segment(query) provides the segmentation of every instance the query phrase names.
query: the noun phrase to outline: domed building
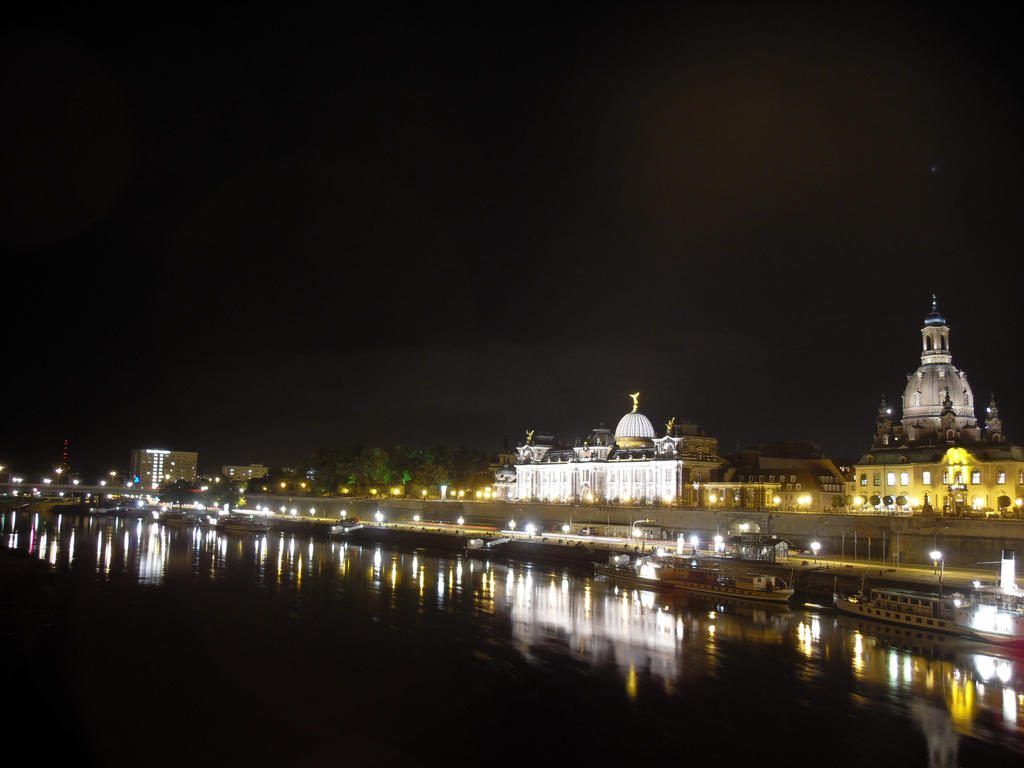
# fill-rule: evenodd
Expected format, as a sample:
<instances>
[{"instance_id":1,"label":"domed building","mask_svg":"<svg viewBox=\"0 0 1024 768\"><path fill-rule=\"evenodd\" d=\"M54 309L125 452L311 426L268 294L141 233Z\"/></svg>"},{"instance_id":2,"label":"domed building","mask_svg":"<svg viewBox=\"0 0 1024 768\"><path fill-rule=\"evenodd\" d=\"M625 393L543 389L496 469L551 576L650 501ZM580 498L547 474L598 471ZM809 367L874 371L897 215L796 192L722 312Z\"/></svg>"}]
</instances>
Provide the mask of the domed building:
<instances>
[{"instance_id":1,"label":"domed building","mask_svg":"<svg viewBox=\"0 0 1024 768\"><path fill-rule=\"evenodd\" d=\"M635 393L633 410L622 417L619 421L615 431L615 445L622 449L637 448L651 448L656 437L653 425L645 415L638 412L638 399L639 393Z\"/></svg>"},{"instance_id":2,"label":"domed building","mask_svg":"<svg viewBox=\"0 0 1024 768\"><path fill-rule=\"evenodd\" d=\"M953 365L949 339L951 330L937 309L937 300L933 296L931 312L926 316L922 330L922 347L921 364L914 373L908 375L901 403L903 412L901 425L891 430L889 420L881 417L875 443L881 446L903 442L913 444L961 441L980 442L982 433L977 423L973 392L967 380L966 373ZM889 408L880 409L880 416L890 416Z\"/></svg>"},{"instance_id":3,"label":"domed building","mask_svg":"<svg viewBox=\"0 0 1024 768\"><path fill-rule=\"evenodd\" d=\"M634 407L619 420L614 433L602 426L591 430L587 438L571 446L562 445L551 435L539 435L528 429L526 442L517 447L516 483L509 500L526 501L605 502L691 504L697 503L700 482L718 479L721 462L717 455L718 440L704 435L696 425L671 419L667 422L664 435L659 438L651 421L639 411L639 392L630 395Z\"/></svg>"},{"instance_id":4,"label":"domed building","mask_svg":"<svg viewBox=\"0 0 1024 768\"><path fill-rule=\"evenodd\" d=\"M1020 447L1006 444L994 394L990 398L983 423L979 423L975 409L975 397L965 372L953 366L949 327L934 298L922 330L921 365L908 375L901 399L902 413L898 420L883 396L878 412L872 449L854 466L852 504L903 514L941 512L946 514L991 513L1016 515L1024 504L1024 452Z\"/></svg>"}]
</instances>

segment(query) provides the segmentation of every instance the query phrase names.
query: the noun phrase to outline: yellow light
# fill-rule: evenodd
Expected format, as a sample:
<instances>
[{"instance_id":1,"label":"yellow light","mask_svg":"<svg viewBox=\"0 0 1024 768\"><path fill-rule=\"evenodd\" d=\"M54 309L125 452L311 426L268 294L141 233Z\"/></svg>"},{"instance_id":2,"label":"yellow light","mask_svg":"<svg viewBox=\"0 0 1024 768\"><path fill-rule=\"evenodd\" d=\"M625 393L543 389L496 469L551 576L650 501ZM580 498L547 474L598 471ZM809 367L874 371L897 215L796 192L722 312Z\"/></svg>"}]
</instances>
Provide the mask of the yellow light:
<instances>
[{"instance_id":1,"label":"yellow light","mask_svg":"<svg viewBox=\"0 0 1024 768\"><path fill-rule=\"evenodd\" d=\"M425 497L427 494L427 492L424 488L421 492L421 495Z\"/></svg>"},{"instance_id":2,"label":"yellow light","mask_svg":"<svg viewBox=\"0 0 1024 768\"><path fill-rule=\"evenodd\" d=\"M854 506L861 506L864 504L865 500L862 496L856 496L853 501Z\"/></svg>"},{"instance_id":3,"label":"yellow light","mask_svg":"<svg viewBox=\"0 0 1024 768\"><path fill-rule=\"evenodd\" d=\"M286 487L286 483L285 482L281 482L280 485L281 488L285 488Z\"/></svg>"},{"instance_id":4,"label":"yellow light","mask_svg":"<svg viewBox=\"0 0 1024 768\"><path fill-rule=\"evenodd\" d=\"M717 496L714 494L710 494L709 497L709 502L713 504L717 502Z\"/></svg>"},{"instance_id":5,"label":"yellow light","mask_svg":"<svg viewBox=\"0 0 1024 768\"><path fill-rule=\"evenodd\" d=\"M777 505L781 504L781 497L777 496L773 496L773 503Z\"/></svg>"},{"instance_id":6,"label":"yellow light","mask_svg":"<svg viewBox=\"0 0 1024 768\"><path fill-rule=\"evenodd\" d=\"M911 497L909 500L911 506L918 506L920 503L920 499L916 497Z\"/></svg>"},{"instance_id":7,"label":"yellow light","mask_svg":"<svg viewBox=\"0 0 1024 768\"><path fill-rule=\"evenodd\" d=\"M954 447L949 449L946 454L947 462L951 465L958 465L967 464L970 459L970 454L963 448Z\"/></svg>"}]
</instances>

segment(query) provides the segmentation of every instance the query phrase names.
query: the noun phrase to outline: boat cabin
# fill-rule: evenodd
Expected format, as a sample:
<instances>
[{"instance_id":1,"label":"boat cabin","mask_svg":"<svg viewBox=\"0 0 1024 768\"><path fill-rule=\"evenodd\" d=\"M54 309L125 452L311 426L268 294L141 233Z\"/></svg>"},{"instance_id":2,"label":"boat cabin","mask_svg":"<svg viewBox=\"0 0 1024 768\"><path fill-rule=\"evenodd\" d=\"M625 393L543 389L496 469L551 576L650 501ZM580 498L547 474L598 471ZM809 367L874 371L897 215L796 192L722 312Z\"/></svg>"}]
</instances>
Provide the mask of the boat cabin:
<instances>
[{"instance_id":1,"label":"boat cabin","mask_svg":"<svg viewBox=\"0 0 1024 768\"><path fill-rule=\"evenodd\" d=\"M870 590L877 609L914 616L953 620L955 615L955 609L961 606L963 599L961 595L952 595L944 596L894 588L878 588Z\"/></svg>"}]
</instances>

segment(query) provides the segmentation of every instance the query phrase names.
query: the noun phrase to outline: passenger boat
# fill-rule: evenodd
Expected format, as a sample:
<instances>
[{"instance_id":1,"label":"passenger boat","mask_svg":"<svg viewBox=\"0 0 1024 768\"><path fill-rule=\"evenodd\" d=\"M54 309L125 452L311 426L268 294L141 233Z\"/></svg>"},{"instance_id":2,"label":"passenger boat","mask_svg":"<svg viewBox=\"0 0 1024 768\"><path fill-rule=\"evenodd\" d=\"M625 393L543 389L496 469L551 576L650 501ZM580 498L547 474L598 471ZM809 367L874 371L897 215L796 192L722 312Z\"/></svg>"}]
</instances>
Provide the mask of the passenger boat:
<instances>
[{"instance_id":1,"label":"passenger boat","mask_svg":"<svg viewBox=\"0 0 1024 768\"><path fill-rule=\"evenodd\" d=\"M270 523L269 519L254 516L232 515L216 517L216 528L219 530L244 533L262 533L270 530Z\"/></svg>"},{"instance_id":2,"label":"passenger boat","mask_svg":"<svg viewBox=\"0 0 1024 768\"><path fill-rule=\"evenodd\" d=\"M595 573L608 579L634 585L657 589L679 589L709 595L776 604L785 606L794 591L782 579L772 575L757 573L729 574L716 567L696 565L694 560L690 565L670 565L654 560L645 560L635 565L615 564L595 564Z\"/></svg>"},{"instance_id":3,"label":"passenger boat","mask_svg":"<svg viewBox=\"0 0 1024 768\"><path fill-rule=\"evenodd\" d=\"M358 518L346 518L341 520L336 524L330 526L328 532L330 537L338 536L342 536L361 527Z\"/></svg>"},{"instance_id":4,"label":"passenger boat","mask_svg":"<svg viewBox=\"0 0 1024 768\"><path fill-rule=\"evenodd\" d=\"M196 516L187 512L179 511L167 511L159 513L158 521L165 525L173 526L190 525L196 523Z\"/></svg>"},{"instance_id":5,"label":"passenger boat","mask_svg":"<svg viewBox=\"0 0 1024 768\"><path fill-rule=\"evenodd\" d=\"M841 596L835 593L833 599L836 610L842 613L931 632L943 632L1001 644L1010 644L1024 648L1024 600L1018 595L1003 593L997 587L984 587L973 590L970 598L959 593L944 595L901 588L873 588L868 595Z\"/></svg>"}]
</instances>

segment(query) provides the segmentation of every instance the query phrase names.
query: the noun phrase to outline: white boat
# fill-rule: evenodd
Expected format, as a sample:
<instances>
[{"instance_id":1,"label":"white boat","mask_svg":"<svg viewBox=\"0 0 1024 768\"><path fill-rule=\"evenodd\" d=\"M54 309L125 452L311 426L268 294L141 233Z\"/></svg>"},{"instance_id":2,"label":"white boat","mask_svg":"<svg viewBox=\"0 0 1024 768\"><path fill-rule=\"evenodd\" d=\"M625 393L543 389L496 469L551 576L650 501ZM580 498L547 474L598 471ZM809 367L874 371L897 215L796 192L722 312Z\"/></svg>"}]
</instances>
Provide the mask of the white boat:
<instances>
[{"instance_id":1,"label":"white boat","mask_svg":"<svg viewBox=\"0 0 1024 768\"><path fill-rule=\"evenodd\" d=\"M362 527L361 523L359 522L358 518L346 518L339 521L339 523L329 526L329 536L342 536L347 534Z\"/></svg>"},{"instance_id":2,"label":"white boat","mask_svg":"<svg viewBox=\"0 0 1024 768\"><path fill-rule=\"evenodd\" d=\"M957 593L944 595L908 589L892 588L875 588L870 590L870 595L841 596L835 593L833 599L836 610L842 613L929 632L942 632L966 636L995 643L1024 646L1024 601L1012 594L1001 594L998 587L975 589L970 597Z\"/></svg>"}]
</instances>

